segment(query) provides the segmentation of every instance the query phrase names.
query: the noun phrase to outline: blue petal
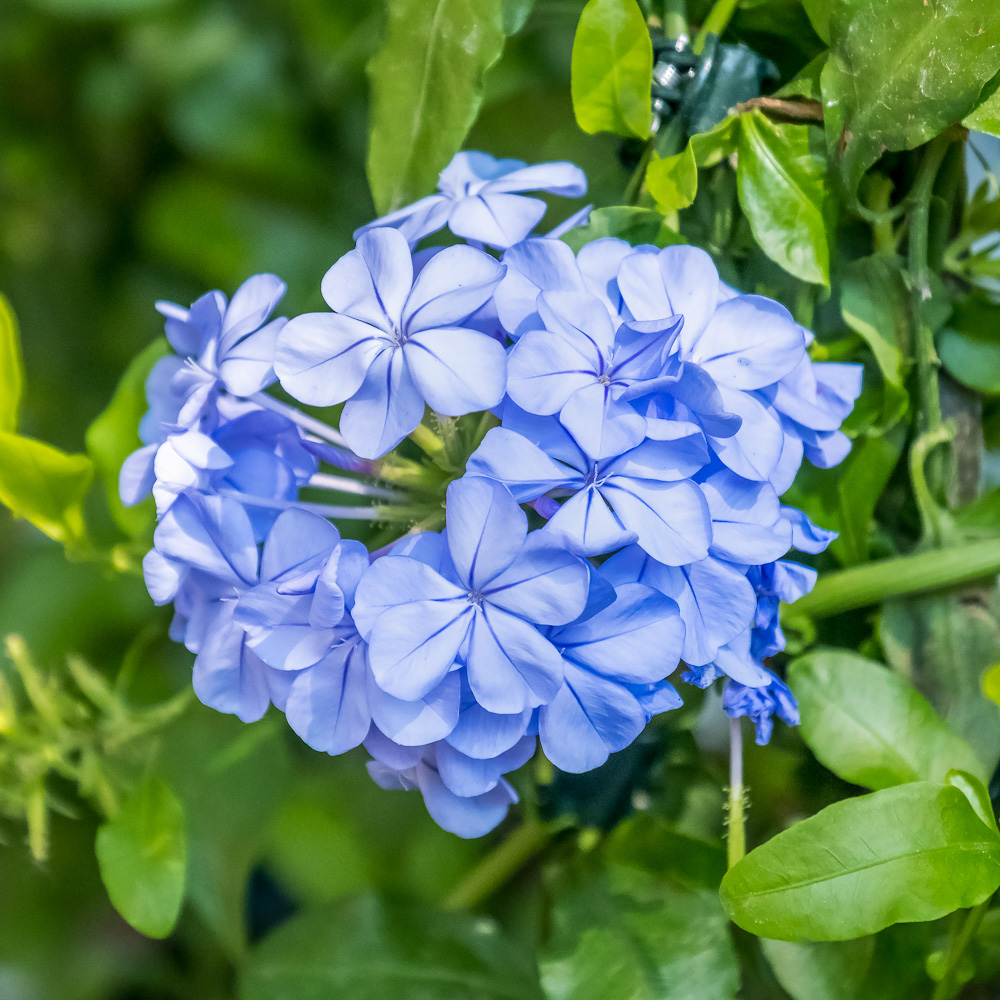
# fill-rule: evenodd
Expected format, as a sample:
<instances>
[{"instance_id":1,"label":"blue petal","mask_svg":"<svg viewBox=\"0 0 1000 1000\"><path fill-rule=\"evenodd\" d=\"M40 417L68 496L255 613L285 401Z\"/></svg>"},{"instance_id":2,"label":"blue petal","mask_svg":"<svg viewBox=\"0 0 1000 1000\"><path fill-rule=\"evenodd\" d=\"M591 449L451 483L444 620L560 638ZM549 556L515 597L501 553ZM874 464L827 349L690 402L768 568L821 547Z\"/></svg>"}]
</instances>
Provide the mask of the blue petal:
<instances>
[{"instance_id":1,"label":"blue petal","mask_svg":"<svg viewBox=\"0 0 1000 1000\"><path fill-rule=\"evenodd\" d=\"M324 518L310 512L299 509L290 509L279 516L272 527L263 549L260 574L261 579L276 582L297 577L306 572L318 572L327 558L340 541L340 534L336 527Z\"/></svg>"},{"instance_id":2,"label":"blue petal","mask_svg":"<svg viewBox=\"0 0 1000 1000\"><path fill-rule=\"evenodd\" d=\"M483 190L490 193L499 192L544 191L566 197L580 197L586 193L587 181L584 173L577 165L564 161L556 161L525 166L521 166L489 179ZM498 161L512 163L518 161Z\"/></svg>"},{"instance_id":3,"label":"blue petal","mask_svg":"<svg viewBox=\"0 0 1000 1000\"><path fill-rule=\"evenodd\" d=\"M535 736L525 736L514 747L495 757L486 759L469 757L461 753L446 742L440 743L435 747L435 758L439 775L447 788L458 796L469 797L484 794L497 786L503 775L520 767L533 756L536 743Z\"/></svg>"},{"instance_id":4,"label":"blue petal","mask_svg":"<svg viewBox=\"0 0 1000 1000\"><path fill-rule=\"evenodd\" d=\"M364 643L359 642L344 642L313 667L299 674L293 684L284 710L290 726L309 746L326 753L339 754L360 745L368 733L371 720L367 694L368 676Z\"/></svg>"},{"instance_id":5,"label":"blue petal","mask_svg":"<svg viewBox=\"0 0 1000 1000\"><path fill-rule=\"evenodd\" d=\"M219 344L220 357L227 355L240 340L255 332L263 325L286 292L286 284L274 274L258 274L248 279L237 289L229 303L223 319Z\"/></svg>"},{"instance_id":6,"label":"blue petal","mask_svg":"<svg viewBox=\"0 0 1000 1000\"><path fill-rule=\"evenodd\" d=\"M488 193L484 192L476 196L467 197L457 201L449 217L449 227L456 235L501 249L505 249L525 239L546 212L546 204L541 200L508 193Z\"/></svg>"},{"instance_id":7,"label":"blue petal","mask_svg":"<svg viewBox=\"0 0 1000 1000\"><path fill-rule=\"evenodd\" d=\"M702 485L712 516L712 555L730 562L751 565L772 562L786 553L791 543L792 533L790 525L780 517L780 505L774 489L767 483L750 482L734 475L727 470L722 470L709 477Z\"/></svg>"},{"instance_id":8,"label":"blue petal","mask_svg":"<svg viewBox=\"0 0 1000 1000\"><path fill-rule=\"evenodd\" d=\"M295 398L310 405L327 406L345 401L357 393L373 365L389 347L389 343L375 327L352 317L322 313L307 313L290 320L277 337L274 361L274 369L284 389Z\"/></svg>"},{"instance_id":9,"label":"blue petal","mask_svg":"<svg viewBox=\"0 0 1000 1000\"><path fill-rule=\"evenodd\" d=\"M726 466L745 479L763 481L769 479L781 456L784 438L780 424L773 412L750 394L732 389L720 388L726 411L738 415L742 422L735 434L723 437L710 437L710 443L713 451Z\"/></svg>"},{"instance_id":10,"label":"blue petal","mask_svg":"<svg viewBox=\"0 0 1000 1000\"><path fill-rule=\"evenodd\" d=\"M425 236L437 231L446 226L451 207L451 201L438 193L423 198L412 204L380 218L356 230L352 237L357 241L364 233L376 228L389 227L397 229L407 240L411 246Z\"/></svg>"},{"instance_id":11,"label":"blue petal","mask_svg":"<svg viewBox=\"0 0 1000 1000\"><path fill-rule=\"evenodd\" d=\"M554 488L568 485L580 476L575 471L553 461L543 450L523 436L506 428L492 428L467 463L467 475L477 477L486 477L497 480L505 485L519 502L532 500Z\"/></svg>"},{"instance_id":12,"label":"blue petal","mask_svg":"<svg viewBox=\"0 0 1000 1000\"><path fill-rule=\"evenodd\" d=\"M193 686L196 695L204 704L220 712L235 715L244 722L255 722L264 715L270 703L265 664L245 644L246 634L237 626L220 621L219 626L210 636L195 660L193 675Z\"/></svg>"},{"instance_id":13,"label":"blue petal","mask_svg":"<svg viewBox=\"0 0 1000 1000\"><path fill-rule=\"evenodd\" d=\"M405 746L421 746L446 738L456 725L459 716L461 685L458 671L452 671L431 691L424 697L414 701L404 701L386 693L373 683L369 685L369 701L372 719L380 731L392 741Z\"/></svg>"},{"instance_id":14,"label":"blue petal","mask_svg":"<svg viewBox=\"0 0 1000 1000\"><path fill-rule=\"evenodd\" d=\"M552 538L565 540L572 550L586 556L600 555L615 550L636 540L638 534L623 525L616 513L610 509L599 491L593 487L585 487L564 502L542 530Z\"/></svg>"},{"instance_id":15,"label":"blue petal","mask_svg":"<svg viewBox=\"0 0 1000 1000\"><path fill-rule=\"evenodd\" d=\"M288 322L286 318L279 318L239 341L226 351L219 364L219 375L229 392L237 396L249 397L273 383L276 378L273 368L273 362L277 346L277 338Z\"/></svg>"},{"instance_id":16,"label":"blue petal","mask_svg":"<svg viewBox=\"0 0 1000 1000\"><path fill-rule=\"evenodd\" d=\"M447 537L450 554L460 578L473 590L479 590L510 565L521 548L527 535L527 518L505 486L491 479L475 476L467 476L450 484L447 490Z\"/></svg>"},{"instance_id":17,"label":"blue petal","mask_svg":"<svg viewBox=\"0 0 1000 1000\"><path fill-rule=\"evenodd\" d=\"M594 357L593 345L583 338L578 338L583 343L574 343L574 339L552 334L549 330L528 331L512 349L508 363L509 380L508 391L514 402L529 412L541 414L557 413L576 390L595 383L599 359Z\"/></svg>"},{"instance_id":18,"label":"blue petal","mask_svg":"<svg viewBox=\"0 0 1000 1000\"><path fill-rule=\"evenodd\" d=\"M467 699L464 698L457 724L446 739L449 744L466 756L481 759L496 757L515 745L525 733L531 714L531 708L526 708L521 713L499 714L489 712L476 702L470 691Z\"/></svg>"},{"instance_id":19,"label":"blue petal","mask_svg":"<svg viewBox=\"0 0 1000 1000\"><path fill-rule=\"evenodd\" d=\"M456 657L466 638L472 617L472 607L465 600L443 601L424 600L401 605L384 611L375 621L370 638L369 659L376 682L383 690L397 698L412 701L424 698L440 683L455 663Z\"/></svg>"},{"instance_id":20,"label":"blue petal","mask_svg":"<svg viewBox=\"0 0 1000 1000\"><path fill-rule=\"evenodd\" d=\"M792 546L802 552L817 554L824 551L838 536L837 532L824 529L813 524L807 515L798 509L786 506L780 506L781 517L791 525L792 533Z\"/></svg>"},{"instance_id":21,"label":"blue petal","mask_svg":"<svg viewBox=\"0 0 1000 1000\"><path fill-rule=\"evenodd\" d=\"M423 762L416 769L416 779L422 793L427 810L436 823L445 830L465 839L483 836L498 825L506 816L509 806L518 800L513 788L503 779L495 788L482 795L467 798L456 795L447 789L436 770Z\"/></svg>"},{"instance_id":22,"label":"blue petal","mask_svg":"<svg viewBox=\"0 0 1000 1000\"><path fill-rule=\"evenodd\" d=\"M466 246L447 247L437 253L426 263L413 285L402 314L402 326L408 336L427 330L459 326L489 300L504 274L505 268L493 258L479 250Z\"/></svg>"},{"instance_id":23,"label":"blue petal","mask_svg":"<svg viewBox=\"0 0 1000 1000\"><path fill-rule=\"evenodd\" d=\"M131 453L122 464L119 476L119 495L123 504L128 507L134 506L149 496L155 482L154 461L159 445L155 443L145 446Z\"/></svg>"},{"instance_id":24,"label":"blue petal","mask_svg":"<svg viewBox=\"0 0 1000 1000\"><path fill-rule=\"evenodd\" d=\"M532 329L539 329L543 325L537 311L537 299L540 291L570 290L584 291L585 287L572 250L559 240L528 239L510 248L502 258L507 270L494 295L499 318L504 328L515 338Z\"/></svg>"}]
</instances>

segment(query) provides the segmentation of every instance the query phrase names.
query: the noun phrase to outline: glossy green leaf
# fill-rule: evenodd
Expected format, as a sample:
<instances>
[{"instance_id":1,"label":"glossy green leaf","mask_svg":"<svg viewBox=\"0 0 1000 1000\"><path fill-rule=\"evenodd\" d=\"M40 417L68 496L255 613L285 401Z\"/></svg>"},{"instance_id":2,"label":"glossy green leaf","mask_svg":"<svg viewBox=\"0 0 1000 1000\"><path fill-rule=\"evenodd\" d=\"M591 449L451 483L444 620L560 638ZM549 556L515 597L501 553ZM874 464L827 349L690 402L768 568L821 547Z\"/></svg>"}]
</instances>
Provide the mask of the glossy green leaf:
<instances>
[{"instance_id":1,"label":"glossy green leaf","mask_svg":"<svg viewBox=\"0 0 1000 1000\"><path fill-rule=\"evenodd\" d=\"M937 0L926 3L909 0L883 0L879 4L860 0L832 0L829 13L830 57L821 77L828 142L847 192L853 195L864 172L880 157L883 150L899 151L919 146L974 109L984 84L1000 70L1000 6L992 0Z\"/></svg>"},{"instance_id":2,"label":"glossy green leaf","mask_svg":"<svg viewBox=\"0 0 1000 1000\"><path fill-rule=\"evenodd\" d=\"M742 115L738 152L738 189L740 204L749 222L755 238L767 255L792 275L806 282L829 285L830 269L830 251L825 218L827 208L826 159L820 131L807 125L774 123L757 109Z\"/></svg>"},{"instance_id":3,"label":"glossy green leaf","mask_svg":"<svg viewBox=\"0 0 1000 1000\"><path fill-rule=\"evenodd\" d=\"M985 671L982 676L982 687L984 695L1000 707L1000 664L994 664Z\"/></svg>"},{"instance_id":4,"label":"glossy green leaf","mask_svg":"<svg viewBox=\"0 0 1000 1000\"><path fill-rule=\"evenodd\" d=\"M482 104L484 72L500 57L504 40L502 0L387 0L388 24L385 42L367 67L372 89L367 175L378 213L391 211L432 192L439 174L462 144Z\"/></svg>"},{"instance_id":5,"label":"glossy green leaf","mask_svg":"<svg viewBox=\"0 0 1000 1000\"><path fill-rule=\"evenodd\" d=\"M864 990L875 947L875 939L869 936L842 942L796 942L762 939L761 947L780 985L795 1000L870 1000Z\"/></svg>"},{"instance_id":6,"label":"glossy green leaf","mask_svg":"<svg viewBox=\"0 0 1000 1000\"><path fill-rule=\"evenodd\" d=\"M980 96L980 102L973 112L963 120L963 125L971 130L983 132L996 136L1000 136L1000 74L985 86Z\"/></svg>"},{"instance_id":7,"label":"glossy green leaf","mask_svg":"<svg viewBox=\"0 0 1000 1000\"><path fill-rule=\"evenodd\" d=\"M652 121L651 90L653 59L651 39L641 10L635 0L589 0L580 17L572 49L571 88L574 111L580 128L591 134L604 131L643 138L649 135Z\"/></svg>"},{"instance_id":8,"label":"glossy green leaf","mask_svg":"<svg viewBox=\"0 0 1000 1000\"><path fill-rule=\"evenodd\" d=\"M724 159L733 155L737 150L743 115L730 115L722 120L710 130L691 136L690 145L694 153L695 160L699 168L708 168L716 165Z\"/></svg>"},{"instance_id":9,"label":"glossy green leaf","mask_svg":"<svg viewBox=\"0 0 1000 1000\"><path fill-rule=\"evenodd\" d=\"M155 363L170 351L166 341L160 337L133 359L118 384L109 404L87 429L85 437L87 451L104 486L110 510L118 526L129 535L140 535L150 528L155 518L155 511L151 498L137 507L127 508L120 501L118 487L120 469L126 457L142 445L138 432L139 422L146 410L145 381Z\"/></svg>"},{"instance_id":10,"label":"glossy green leaf","mask_svg":"<svg viewBox=\"0 0 1000 1000\"><path fill-rule=\"evenodd\" d=\"M675 833L662 821L650 816L634 816L618 826L605 845L602 868L586 865L557 893L551 938L540 958L543 988L549 1000L732 1000L739 983L738 967L715 886L725 867L719 848Z\"/></svg>"},{"instance_id":11,"label":"glossy green leaf","mask_svg":"<svg viewBox=\"0 0 1000 1000\"><path fill-rule=\"evenodd\" d=\"M947 325L938 335L937 346L939 356L944 366L958 381L983 393L1000 393L1000 340L997 335L1000 324L1000 308L985 296L974 295L962 300L956 305Z\"/></svg>"},{"instance_id":12,"label":"glossy green leaf","mask_svg":"<svg viewBox=\"0 0 1000 1000\"><path fill-rule=\"evenodd\" d=\"M946 782L962 791L966 796L976 813L985 825L998 829L988 788L982 779L976 775L960 769L948 771Z\"/></svg>"},{"instance_id":13,"label":"glossy green leaf","mask_svg":"<svg viewBox=\"0 0 1000 1000\"><path fill-rule=\"evenodd\" d=\"M648 192L653 198L659 211L665 214L678 211L692 205L697 191L698 171L693 146L689 143L685 150L672 156L662 158L654 154L647 168L645 181Z\"/></svg>"},{"instance_id":14,"label":"glossy green leaf","mask_svg":"<svg viewBox=\"0 0 1000 1000\"><path fill-rule=\"evenodd\" d=\"M239 989L240 1000L329 1000L332 996L356 1000L533 1000L542 1000L532 956L508 942L493 921L365 897L311 910L293 918L264 940L243 966Z\"/></svg>"},{"instance_id":15,"label":"glossy green leaf","mask_svg":"<svg viewBox=\"0 0 1000 1000\"><path fill-rule=\"evenodd\" d=\"M865 340L872 352L886 380L893 385L902 386L904 376L903 361L904 351L908 349L908 293L903 280L901 262L896 258L880 254L850 262L844 270L841 287L841 310L845 323Z\"/></svg>"},{"instance_id":16,"label":"glossy green leaf","mask_svg":"<svg viewBox=\"0 0 1000 1000\"><path fill-rule=\"evenodd\" d=\"M85 537L82 509L82 503L93 476L92 460L83 455L68 454L46 443L11 433L0 432L0 501L16 515L29 521L50 537L70 547L79 545Z\"/></svg>"},{"instance_id":17,"label":"glossy green leaf","mask_svg":"<svg viewBox=\"0 0 1000 1000\"><path fill-rule=\"evenodd\" d=\"M0 294L0 431L13 432L17 430L21 397L23 392L24 374L18 327L12 308L6 298Z\"/></svg>"},{"instance_id":18,"label":"glossy green leaf","mask_svg":"<svg viewBox=\"0 0 1000 1000\"><path fill-rule=\"evenodd\" d=\"M977 585L971 583L960 589L887 601L879 622L879 636L888 662L899 672L907 676L945 719L951 728L965 739L988 768L993 768L1000 756L1000 716L982 695L981 678L983 671L1000 660L1000 596L988 582ZM996 548L996 541L973 543L972 549L984 553ZM944 568L949 552L936 553L938 564ZM964 559L967 572L972 563L967 555Z\"/></svg>"},{"instance_id":19,"label":"glossy green leaf","mask_svg":"<svg viewBox=\"0 0 1000 1000\"><path fill-rule=\"evenodd\" d=\"M732 920L750 933L783 940L844 940L870 934L895 923L934 920L958 909L973 906L988 898L1000 884L1000 836L982 823L963 793L954 787L927 782L913 782L835 803L768 840L729 870L720 887L723 903Z\"/></svg>"},{"instance_id":20,"label":"glossy green leaf","mask_svg":"<svg viewBox=\"0 0 1000 1000\"><path fill-rule=\"evenodd\" d=\"M831 11L838 0L802 0L802 4L816 33L825 43L830 44L830 33Z\"/></svg>"},{"instance_id":21,"label":"glossy green leaf","mask_svg":"<svg viewBox=\"0 0 1000 1000\"><path fill-rule=\"evenodd\" d=\"M103 824L97 832L96 849L102 879L114 906L129 924L147 936L159 938L167 936L176 924L184 894L186 862L185 824L183 808L168 786L159 778L149 777L123 804L117 816Z\"/></svg>"},{"instance_id":22,"label":"glossy green leaf","mask_svg":"<svg viewBox=\"0 0 1000 1000\"><path fill-rule=\"evenodd\" d=\"M602 237L614 237L636 245L646 243L663 246L684 242L681 236L665 225L663 217L660 213L649 209L627 206L615 206L592 210L587 224L572 229L563 236L563 240L576 252L587 243Z\"/></svg>"},{"instance_id":23,"label":"glossy green leaf","mask_svg":"<svg viewBox=\"0 0 1000 1000\"><path fill-rule=\"evenodd\" d=\"M968 744L952 732L930 704L905 679L877 663L845 650L818 650L794 661L789 670L789 681L799 701L802 737L819 760L840 778L875 790L915 780L944 781L951 769L965 769L985 781L988 776Z\"/></svg>"}]
</instances>

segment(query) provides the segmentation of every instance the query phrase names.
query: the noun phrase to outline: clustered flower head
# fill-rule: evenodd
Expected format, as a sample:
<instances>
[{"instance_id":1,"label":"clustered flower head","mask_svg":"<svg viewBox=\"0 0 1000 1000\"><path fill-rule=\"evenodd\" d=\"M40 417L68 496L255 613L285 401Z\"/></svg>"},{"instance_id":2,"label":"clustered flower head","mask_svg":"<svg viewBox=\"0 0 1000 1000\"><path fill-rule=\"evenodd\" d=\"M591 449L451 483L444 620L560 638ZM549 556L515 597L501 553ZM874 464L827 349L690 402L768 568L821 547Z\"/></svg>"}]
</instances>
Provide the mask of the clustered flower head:
<instances>
[{"instance_id":1,"label":"clustered flower head","mask_svg":"<svg viewBox=\"0 0 1000 1000\"><path fill-rule=\"evenodd\" d=\"M212 291L187 308L159 303L175 354L158 362L147 381L149 410L139 429L144 445L123 464L120 493L127 504L154 495L159 521L143 568L153 600L175 607L171 635L194 653L194 689L203 703L251 722L275 705L306 744L333 755L364 745L372 778L385 788L419 789L434 820L462 837L480 836L498 824L517 797L506 777L540 749L561 770L586 772L631 743L653 717L682 704L671 675L704 688L721 679L725 712L753 719L759 744L768 742L774 716L797 723L796 699L765 662L785 647L777 609L812 589L815 571L784 558L790 549L817 554L835 537L780 501L804 458L823 468L839 463L850 447L840 427L860 392L860 366L810 361L810 335L776 302L727 287L706 253L691 246L634 246L614 238L595 239L576 253L555 236L532 236L545 204L519 191L582 195L585 179L571 163L535 165L462 152L441 175L440 192L358 230L356 247L331 266L321 285L329 311L271 320L286 287L271 274L250 278L229 301ZM377 481L394 456L413 466L411 435L472 413L480 428L463 467L442 490L443 530L412 530L376 553L340 534L336 521L385 518L386 509L409 502L405 482ZM277 381L289 397L315 408L343 404L336 429L264 390ZM465 243L413 250L424 236L446 227ZM352 503L317 502L316 491L345 495Z\"/></svg>"}]
</instances>

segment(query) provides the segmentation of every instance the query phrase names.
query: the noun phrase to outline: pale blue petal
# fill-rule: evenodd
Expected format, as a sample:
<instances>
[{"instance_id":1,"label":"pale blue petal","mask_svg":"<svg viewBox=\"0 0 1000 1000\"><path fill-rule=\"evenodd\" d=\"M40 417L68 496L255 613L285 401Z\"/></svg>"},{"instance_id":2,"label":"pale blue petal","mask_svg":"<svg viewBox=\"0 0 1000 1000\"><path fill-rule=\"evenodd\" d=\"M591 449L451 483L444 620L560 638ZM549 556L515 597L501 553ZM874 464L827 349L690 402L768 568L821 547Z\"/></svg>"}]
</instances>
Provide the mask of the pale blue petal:
<instances>
[{"instance_id":1,"label":"pale blue petal","mask_svg":"<svg viewBox=\"0 0 1000 1000\"><path fill-rule=\"evenodd\" d=\"M546 204L539 199L504 193L488 193L484 190L481 194L461 199L454 206L449 217L449 227L456 235L501 249L505 249L525 239L545 214Z\"/></svg>"},{"instance_id":2,"label":"pale blue petal","mask_svg":"<svg viewBox=\"0 0 1000 1000\"><path fill-rule=\"evenodd\" d=\"M492 428L467 464L467 475L492 478L502 482L519 502L532 500L554 488L570 485L580 476L575 471L553 461L543 450L523 436L505 428Z\"/></svg>"},{"instance_id":3,"label":"pale blue petal","mask_svg":"<svg viewBox=\"0 0 1000 1000\"><path fill-rule=\"evenodd\" d=\"M542 530L554 539L563 539L574 551L586 556L600 555L615 550L636 540L636 532L625 527L615 512L610 509L598 490L593 487L586 487L567 499Z\"/></svg>"},{"instance_id":4,"label":"pale blue petal","mask_svg":"<svg viewBox=\"0 0 1000 1000\"><path fill-rule=\"evenodd\" d=\"M439 414L457 416L476 411L491 409L502 400L506 386L507 356L501 344L490 336L476 331L458 328L445 328L422 331L410 337L403 346L403 353L414 381L427 404Z\"/></svg>"},{"instance_id":5,"label":"pale blue petal","mask_svg":"<svg viewBox=\"0 0 1000 1000\"><path fill-rule=\"evenodd\" d=\"M527 517L504 486L491 479L467 476L450 484L447 490L447 541L452 560L460 578L473 590L481 589L511 564L521 549L527 535Z\"/></svg>"},{"instance_id":6,"label":"pale blue petal","mask_svg":"<svg viewBox=\"0 0 1000 1000\"><path fill-rule=\"evenodd\" d=\"M493 258L479 250L466 246L455 246L440 250L422 268L406 301L402 316L402 325L408 336L423 330L433 330L445 327L459 326L489 300L504 274L505 268Z\"/></svg>"},{"instance_id":7,"label":"pale blue petal","mask_svg":"<svg viewBox=\"0 0 1000 1000\"><path fill-rule=\"evenodd\" d=\"M446 601L464 598L465 591L447 580L431 566L417 558L406 555L398 556L393 554L382 557L374 561L357 586L352 616L362 636L368 637L376 619L384 610L409 602L428 600Z\"/></svg>"},{"instance_id":8,"label":"pale blue petal","mask_svg":"<svg viewBox=\"0 0 1000 1000\"><path fill-rule=\"evenodd\" d=\"M504 774L519 768L533 756L536 744L535 736L525 736L512 748L494 758L484 759L466 756L445 742L438 744L435 749L436 764L440 777L448 789L457 795L468 797L484 794L496 786Z\"/></svg>"},{"instance_id":9,"label":"pale blue petal","mask_svg":"<svg viewBox=\"0 0 1000 1000\"><path fill-rule=\"evenodd\" d=\"M504 780L486 794L472 797L457 796L447 789L436 770L424 763L417 766L416 777L428 812L438 825L447 831L466 839L483 836L498 825L506 815L510 804L517 802L517 797L512 787Z\"/></svg>"},{"instance_id":10,"label":"pale blue petal","mask_svg":"<svg viewBox=\"0 0 1000 1000\"><path fill-rule=\"evenodd\" d=\"M376 684L370 682L368 696L372 719L382 733L391 740L403 746L422 746L445 738L455 728L459 715L461 686L458 671L452 671L431 691L420 700L406 701L394 697L381 690Z\"/></svg>"}]
</instances>

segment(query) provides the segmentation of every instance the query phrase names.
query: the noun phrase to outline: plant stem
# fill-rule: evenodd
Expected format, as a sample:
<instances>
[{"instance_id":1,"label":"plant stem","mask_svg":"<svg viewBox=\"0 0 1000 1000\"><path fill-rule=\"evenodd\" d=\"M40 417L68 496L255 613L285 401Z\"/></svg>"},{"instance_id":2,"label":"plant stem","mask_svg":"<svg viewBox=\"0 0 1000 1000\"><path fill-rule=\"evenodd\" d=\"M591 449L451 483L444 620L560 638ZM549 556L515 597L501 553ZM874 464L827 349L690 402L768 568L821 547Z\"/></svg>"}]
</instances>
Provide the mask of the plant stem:
<instances>
[{"instance_id":1,"label":"plant stem","mask_svg":"<svg viewBox=\"0 0 1000 1000\"><path fill-rule=\"evenodd\" d=\"M727 855L727 868L731 868L745 856L746 850L745 830L743 770L743 754L741 718L730 718L730 776L728 798Z\"/></svg>"},{"instance_id":2,"label":"plant stem","mask_svg":"<svg viewBox=\"0 0 1000 1000\"><path fill-rule=\"evenodd\" d=\"M716 0L701 28L695 37L692 47L695 54L700 55L705 47L708 37L712 35L721 36L732 18L737 8L739 0Z\"/></svg>"},{"instance_id":3,"label":"plant stem","mask_svg":"<svg viewBox=\"0 0 1000 1000\"><path fill-rule=\"evenodd\" d=\"M543 822L528 821L514 831L494 850L483 858L447 897L443 904L444 908L454 910L472 906L487 898L520 871L526 863L539 854L549 841L558 833L567 828L569 824L564 821Z\"/></svg>"},{"instance_id":4,"label":"plant stem","mask_svg":"<svg viewBox=\"0 0 1000 1000\"><path fill-rule=\"evenodd\" d=\"M983 577L1000 574L1000 540L990 539L959 546L873 562L821 576L813 591L791 605L782 605L782 616L790 621L796 618L818 619L879 603L890 597L953 586Z\"/></svg>"},{"instance_id":5,"label":"plant stem","mask_svg":"<svg viewBox=\"0 0 1000 1000\"><path fill-rule=\"evenodd\" d=\"M971 942L989 907L990 897L969 911L956 938L952 941L949 951L948 962L944 974L937 984L932 995L932 1000L951 1000L956 991L955 978L961 958Z\"/></svg>"}]
</instances>

